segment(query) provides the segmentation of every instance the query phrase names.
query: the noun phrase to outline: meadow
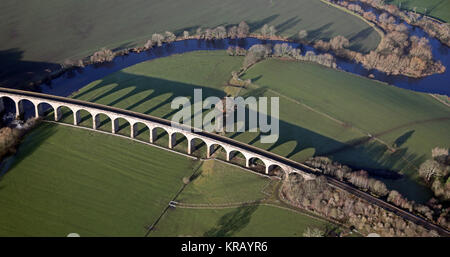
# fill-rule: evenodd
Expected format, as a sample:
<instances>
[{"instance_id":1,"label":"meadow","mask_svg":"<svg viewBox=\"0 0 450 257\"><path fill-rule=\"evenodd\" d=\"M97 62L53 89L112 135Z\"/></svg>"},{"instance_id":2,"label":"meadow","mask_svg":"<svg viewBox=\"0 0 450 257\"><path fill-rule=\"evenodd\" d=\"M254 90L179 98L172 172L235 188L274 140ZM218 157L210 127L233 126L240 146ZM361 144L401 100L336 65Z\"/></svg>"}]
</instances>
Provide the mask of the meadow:
<instances>
[{"instance_id":1,"label":"meadow","mask_svg":"<svg viewBox=\"0 0 450 257\"><path fill-rule=\"evenodd\" d=\"M19 149L8 172L0 179L0 236L52 236L63 237L71 233L77 233L83 236L145 236L146 227L152 224L183 185L182 178L193 174L194 163L191 159L126 139L100 133L58 125L43 123L26 137Z\"/></svg>"},{"instance_id":2,"label":"meadow","mask_svg":"<svg viewBox=\"0 0 450 257\"><path fill-rule=\"evenodd\" d=\"M303 215L294 211L266 205L252 205L232 208L214 209L196 209L180 208L170 209L151 233L150 236L218 236L225 237L234 236L257 237L271 236L273 237L296 236L302 236L307 228L317 228L323 231L334 227L330 223Z\"/></svg>"},{"instance_id":3,"label":"meadow","mask_svg":"<svg viewBox=\"0 0 450 257\"><path fill-rule=\"evenodd\" d=\"M215 160L209 160L203 162L197 174L193 176L190 182L176 198L177 205L168 209L149 234L149 236L244 236L252 237L269 236L302 236L307 228L317 228L323 231L340 230L337 226L319 218L308 216L295 210L285 207L278 198L278 186L282 183L278 180L260 176Z\"/></svg>"},{"instance_id":4,"label":"meadow","mask_svg":"<svg viewBox=\"0 0 450 257\"><path fill-rule=\"evenodd\" d=\"M264 201L271 194L276 193L270 179L215 160L197 161L167 151L115 136L51 123L43 123L26 137L18 152L11 161L11 165L7 173L0 178L0 236L50 236L63 237L71 233L77 233L82 236L145 236L148 226L152 225L163 212L169 202L180 192L175 200L183 204L204 204L208 205L231 204L238 206L244 202ZM176 235L188 234L218 236L231 225L229 223L216 225L217 219L223 220L231 217L232 227L245 222L246 228L235 235L255 235L264 230L263 235L300 235L306 227L319 227L324 229L331 224L295 212L274 207L261 206L248 208L243 206L224 210L181 209L173 216L173 210L169 209L157 229L157 234ZM267 219L273 219L269 227L260 228ZM183 189L183 181L190 176L191 182ZM243 219L230 213L238 211ZM207 230L197 229L197 225L201 227L209 226ZM235 232L227 231L225 235L230 236ZM180 222L190 224L187 226L180 226Z\"/></svg>"},{"instance_id":5,"label":"meadow","mask_svg":"<svg viewBox=\"0 0 450 257\"><path fill-rule=\"evenodd\" d=\"M227 204L243 202L249 202L262 200L266 195L261 191L270 185L270 179L250 173L249 171L237 168L221 162L212 160L208 160L203 162L200 170L198 174L194 175L195 178L190 183L183 191L176 201L189 204Z\"/></svg>"},{"instance_id":6,"label":"meadow","mask_svg":"<svg viewBox=\"0 0 450 257\"><path fill-rule=\"evenodd\" d=\"M252 79L252 86L241 90L239 94L243 96L280 96L280 138L275 144L260 144L258 133L229 133L230 137L271 151L300 162L314 155L324 155L353 167L372 171L381 170L391 170L404 173L415 180L416 169L425 159L430 158L431 148L438 146L444 147L450 143L446 133L450 128L450 110L446 106L427 95L398 88L376 81L309 63L284 61L272 59L258 63L245 73L242 79ZM224 51L201 51L154 60L138 64L94 82L73 94L74 98L101 103L170 119L175 112L170 106L172 100L178 96L192 96L194 87L203 89L203 97L212 96L224 97L231 71L238 70L242 61L241 57L228 57ZM414 199L425 199L429 196L421 186L411 180L405 180L410 182L408 192L403 193ZM391 183L392 187L396 189L396 183Z\"/></svg>"}]
</instances>

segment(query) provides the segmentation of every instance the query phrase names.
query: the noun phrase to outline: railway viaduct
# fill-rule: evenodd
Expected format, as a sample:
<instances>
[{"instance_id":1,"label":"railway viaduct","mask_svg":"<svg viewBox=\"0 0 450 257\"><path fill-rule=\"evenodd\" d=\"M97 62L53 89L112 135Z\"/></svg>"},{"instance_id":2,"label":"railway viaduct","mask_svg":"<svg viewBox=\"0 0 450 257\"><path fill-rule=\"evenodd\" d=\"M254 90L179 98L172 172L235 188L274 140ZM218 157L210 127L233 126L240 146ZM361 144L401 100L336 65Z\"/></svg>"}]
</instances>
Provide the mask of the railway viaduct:
<instances>
[{"instance_id":1,"label":"railway viaduct","mask_svg":"<svg viewBox=\"0 0 450 257\"><path fill-rule=\"evenodd\" d=\"M188 146L187 153L191 155L195 147L194 140L197 139L203 141L207 148L207 158L210 158L218 146L222 147L226 153L226 160L230 161L235 154L240 153L245 157L245 166L249 168L254 160L258 159L264 163L266 175L277 166L287 174L294 173L300 174L307 180L315 179L315 175L311 174L311 168L275 154L234 140L229 138L212 133L204 132L194 132L191 128L181 124L177 124L177 126L172 126L171 121L164 119L131 111L89 102L68 98L32 92L4 88L0 88L0 110L4 110L4 98L10 98L14 103L17 116L24 112L24 102L29 101L34 107L35 117L44 116L44 110L49 108L53 109L55 121L60 121L62 116L61 108L65 107L71 110L74 118L73 124L79 126L81 119L81 111L83 110L89 113L92 117L94 130L98 129L100 122L100 114L106 115L112 121L112 129L111 133L116 134L119 129L119 118L126 120L130 125L131 130L130 135L133 139L137 134L137 124L144 124L149 130L150 134L149 143L155 143L157 128L163 129L169 136L169 148L173 148L176 141L176 134L180 134L187 138Z\"/></svg>"}]
</instances>

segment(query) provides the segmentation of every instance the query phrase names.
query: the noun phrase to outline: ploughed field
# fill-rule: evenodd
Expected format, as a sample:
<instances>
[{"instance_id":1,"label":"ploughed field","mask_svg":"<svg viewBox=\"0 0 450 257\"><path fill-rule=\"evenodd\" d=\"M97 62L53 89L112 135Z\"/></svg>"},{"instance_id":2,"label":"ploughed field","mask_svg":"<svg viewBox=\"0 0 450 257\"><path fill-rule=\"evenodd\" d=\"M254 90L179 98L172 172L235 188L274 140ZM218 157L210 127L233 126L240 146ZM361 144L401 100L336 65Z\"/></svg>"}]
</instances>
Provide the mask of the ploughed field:
<instances>
[{"instance_id":1,"label":"ploughed field","mask_svg":"<svg viewBox=\"0 0 450 257\"><path fill-rule=\"evenodd\" d=\"M280 137L275 144L262 144L258 133L228 133L230 137L271 151L300 162L314 155L324 155L354 167L371 170L390 170L403 173L412 178L390 185L397 187L412 199L424 199L428 196L415 181L417 167L430 156L431 148L438 146L444 147L450 144L450 138L446 135L450 128L450 109L427 94L418 93L398 88L365 78L323 67L315 64L285 61L271 59L260 62L249 69L242 79L252 79L252 85L237 92L242 96L280 96ZM224 97L228 92L237 90L226 85L233 71L238 70L244 59L240 57L230 57L223 51L199 51L145 62L125 69L88 85L72 95L75 98L118 107L169 119L177 112L170 107L173 99L178 96L192 97L194 88L203 88L203 97L212 96ZM129 133L129 125L122 121L123 133ZM185 142L180 138L179 150L185 149ZM110 121L105 121L106 129L111 130ZM72 122L73 117L69 113L68 122ZM162 144L166 145L167 139L162 139ZM91 120L86 126L91 126Z\"/></svg>"},{"instance_id":2,"label":"ploughed field","mask_svg":"<svg viewBox=\"0 0 450 257\"><path fill-rule=\"evenodd\" d=\"M273 185L277 182L224 163L212 160L204 162L193 160L183 156L127 139L101 133L59 125L43 123L26 137L17 154L11 161L10 169L0 181L0 236L65 236L72 232L85 236L146 236L148 226L152 225L163 212L168 204L183 187L184 179L191 177L191 181L175 200L185 204L205 204L209 205L226 204L235 206L227 211L247 209L239 206L245 202L262 201L274 192ZM289 215L289 222L285 219L280 219L264 230L267 235L284 235L284 227L276 225L283 222L300 236L306 225L323 229L332 225L324 221L277 207L267 207L251 205L259 209L256 216L246 212L244 224L239 223L239 227L246 229L237 234L228 231L226 235L255 235L264 220L276 219L276 215ZM220 210L213 212L209 214L201 210L181 209L175 211L171 209L162 216L163 223L157 226L157 233L168 235L193 234L180 224L189 224L188 229L194 229L196 223L192 223L190 215L186 216L186 211L194 216L201 215L205 220L195 234L200 235L207 231L213 231L220 226L217 213L228 214ZM170 222L174 214L182 217L174 223ZM294 229L291 224L299 224Z\"/></svg>"},{"instance_id":3,"label":"ploughed field","mask_svg":"<svg viewBox=\"0 0 450 257\"><path fill-rule=\"evenodd\" d=\"M64 60L85 57L104 47L115 49L142 45L155 33L163 33L168 30L180 36L185 29L193 34L198 27L204 28L237 24L244 20L249 23L252 31L257 31L266 23L275 25L279 34L286 36L295 36L302 29L308 30L311 39L318 38L327 39L337 35L342 35L350 39L354 48L366 51L376 48L381 37L367 24L358 18L325 4L318 0L288 0L282 1L260 0L186 0L182 1L174 0L88 1L66 0L41 2L32 0L3 0L0 4L0 60L1 80L17 76L34 77L32 72L41 71L47 68L56 69Z\"/></svg>"}]
</instances>

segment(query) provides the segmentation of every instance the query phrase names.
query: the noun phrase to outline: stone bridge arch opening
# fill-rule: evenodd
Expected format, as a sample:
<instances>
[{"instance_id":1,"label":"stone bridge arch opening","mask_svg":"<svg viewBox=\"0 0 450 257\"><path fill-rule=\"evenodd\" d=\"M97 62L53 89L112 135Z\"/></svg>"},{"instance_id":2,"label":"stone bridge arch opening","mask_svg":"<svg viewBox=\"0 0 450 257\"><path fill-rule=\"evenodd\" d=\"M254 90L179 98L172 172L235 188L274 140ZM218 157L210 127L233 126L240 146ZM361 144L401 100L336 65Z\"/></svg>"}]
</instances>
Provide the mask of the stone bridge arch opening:
<instances>
[{"instance_id":1,"label":"stone bridge arch opening","mask_svg":"<svg viewBox=\"0 0 450 257\"><path fill-rule=\"evenodd\" d=\"M250 157L248 160L247 167L257 172L261 173L265 173L266 171L266 165L260 158L256 157Z\"/></svg>"},{"instance_id":2,"label":"stone bridge arch opening","mask_svg":"<svg viewBox=\"0 0 450 257\"><path fill-rule=\"evenodd\" d=\"M188 153L188 140L186 136L183 133L179 132L172 132L170 135L168 145L168 147L174 150L185 153Z\"/></svg>"},{"instance_id":3,"label":"stone bridge arch opening","mask_svg":"<svg viewBox=\"0 0 450 257\"><path fill-rule=\"evenodd\" d=\"M160 127L154 127L152 131L152 143L164 147L168 147L169 143L169 135L167 131L164 128Z\"/></svg>"},{"instance_id":4,"label":"stone bridge arch opening","mask_svg":"<svg viewBox=\"0 0 450 257\"><path fill-rule=\"evenodd\" d=\"M1 97L0 98L0 114L1 114L3 118L5 114L8 115L6 118L8 121L8 122L13 120L16 116L16 105L15 101L11 98L7 96L3 96Z\"/></svg>"},{"instance_id":5,"label":"stone bridge arch opening","mask_svg":"<svg viewBox=\"0 0 450 257\"><path fill-rule=\"evenodd\" d=\"M271 175L269 176L274 176L283 177L285 174L286 173L284 169L280 166L276 164L271 164L266 167L266 174Z\"/></svg>"},{"instance_id":6,"label":"stone bridge arch opening","mask_svg":"<svg viewBox=\"0 0 450 257\"><path fill-rule=\"evenodd\" d=\"M237 150L231 150L228 154L228 161L232 163L236 164L240 166L247 167L247 159L245 155L239 151Z\"/></svg>"},{"instance_id":7,"label":"stone bridge arch opening","mask_svg":"<svg viewBox=\"0 0 450 257\"><path fill-rule=\"evenodd\" d=\"M60 106L58 107L57 107L55 119L56 121L68 124L74 124L74 114L72 109L66 106Z\"/></svg>"},{"instance_id":8,"label":"stone bridge arch opening","mask_svg":"<svg viewBox=\"0 0 450 257\"><path fill-rule=\"evenodd\" d=\"M112 132L115 134L119 134L124 136L131 137L131 121L130 123L127 119L120 117L118 117L113 120L112 128Z\"/></svg>"},{"instance_id":9,"label":"stone bridge arch opening","mask_svg":"<svg viewBox=\"0 0 450 257\"><path fill-rule=\"evenodd\" d=\"M51 104L44 102L40 102L37 106L36 111L37 109L37 115L45 120L56 121L55 113L55 109L54 108Z\"/></svg>"},{"instance_id":10,"label":"stone bridge arch opening","mask_svg":"<svg viewBox=\"0 0 450 257\"><path fill-rule=\"evenodd\" d=\"M91 113L83 109L80 109L75 112L74 123L74 125L77 125L83 127L93 128L93 118Z\"/></svg>"},{"instance_id":11,"label":"stone bridge arch opening","mask_svg":"<svg viewBox=\"0 0 450 257\"><path fill-rule=\"evenodd\" d=\"M93 125L93 129L94 129L107 132L112 132L112 120L108 115L101 113L99 113L95 115Z\"/></svg>"},{"instance_id":12,"label":"stone bridge arch opening","mask_svg":"<svg viewBox=\"0 0 450 257\"><path fill-rule=\"evenodd\" d=\"M16 104L16 117L17 117L22 120L28 120L28 119L36 117L36 107L34 103L27 99L20 99Z\"/></svg>"},{"instance_id":13,"label":"stone bridge arch opening","mask_svg":"<svg viewBox=\"0 0 450 257\"><path fill-rule=\"evenodd\" d=\"M225 161L227 161L228 157L228 154L224 147L218 144L212 144L208 146L207 153L207 158L216 158Z\"/></svg>"},{"instance_id":14,"label":"stone bridge arch opening","mask_svg":"<svg viewBox=\"0 0 450 257\"><path fill-rule=\"evenodd\" d=\"M206 159L204 158L208 158L207 153L207 148L208 148L205 142L205 141L200 138L192 138L190 142L191 151L190 154L199 158Z\"/></svg>"},{"instance_id":15,"label":"stone bridge arch opening","mask_svg":"<svg viewBox=\"0 0 450 257\"><path fill-rule=\"evenodd\" d=\"M132 125L131 136L131 137L137 139L141 141L150 142L150 129L145 123L141 122L136 122Z\"/></svg>"}]
</instances>

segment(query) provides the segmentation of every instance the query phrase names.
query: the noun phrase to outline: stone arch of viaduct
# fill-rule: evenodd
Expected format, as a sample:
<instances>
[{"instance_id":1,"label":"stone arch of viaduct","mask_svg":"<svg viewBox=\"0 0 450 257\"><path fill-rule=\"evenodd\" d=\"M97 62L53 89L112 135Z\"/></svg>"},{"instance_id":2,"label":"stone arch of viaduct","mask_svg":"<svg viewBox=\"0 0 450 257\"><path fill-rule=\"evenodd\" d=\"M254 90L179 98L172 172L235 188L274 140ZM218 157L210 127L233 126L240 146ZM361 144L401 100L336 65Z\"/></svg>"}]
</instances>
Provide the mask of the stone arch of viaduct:
<instances>
[{"instance_id":1,"label":"stone arch of viaduct","mask_svg":"<svg viewBox=\"0 0 450 257\"><path fill-rule=\"evenodd\" d=\"M216 146L220 146L225 150L227 162L231 160L233 153L240 153L245 157L246 163L246 167L250 167L252 158L261 160L265 167L265 172L267 175L272 168L278 167L287 174L294 172L300 174L307 180L314 179L316 176L304 171L311 168L295 162L295 167L291 164L285 162L290 162L277 155L277 159L282 158L283 160L279 161L274 159L274 154L256 148L215 134L203 132L202 133L192 132L189 128L182 125L178 126L171 126L170 121L147 115L103 105L67 98L19 90L0 88L0 109L3 110L5 96L14 102L17 116L24 112L23 104L26 100L33 104L36 118L43 115L43 105L45 104L49 106L53 109L55 122L61 120L61 108L66 107L72 111L74 119L73 124L78 126L80 122L80 112L83 110L87 112L92 116L93 124L93 129L97 129L100 122L100 114L105 115L112 121L112 129L111 133L116 134L119 128L119 119L124 119L130 124L131 130L130 136L133 138L137 135L137 125L141 123L145 125L150 131L149 143L154 143L157 129L163 129L169 136L169 149L174 147L177 132L187 138L188 146L187 153L192 154L195 139L202 140L207 147L207 158L210 158L213 153Z\"/></svg>"}]
</instances>

